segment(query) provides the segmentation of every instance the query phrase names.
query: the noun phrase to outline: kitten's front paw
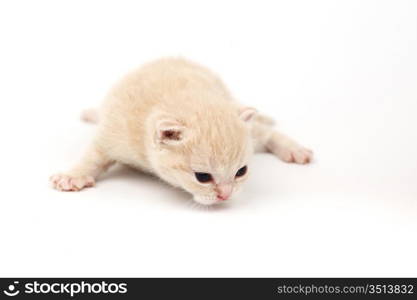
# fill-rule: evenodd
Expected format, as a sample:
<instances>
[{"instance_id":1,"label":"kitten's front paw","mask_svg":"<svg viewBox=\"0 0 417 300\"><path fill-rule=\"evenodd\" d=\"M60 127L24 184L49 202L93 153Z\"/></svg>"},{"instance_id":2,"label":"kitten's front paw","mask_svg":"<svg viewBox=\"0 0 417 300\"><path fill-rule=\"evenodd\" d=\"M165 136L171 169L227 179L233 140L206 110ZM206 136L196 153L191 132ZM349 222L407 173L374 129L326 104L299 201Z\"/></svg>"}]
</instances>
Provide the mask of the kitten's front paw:
<instances>
[{"instance_id":1,"label":"kitten's front paw","mask_svg":"<svg viewBox=\"0 0 417 300\"><path fill-rule=\"evenodd\" d=\"M54 188L60 191L79 191L83 189L84 188L92 187L95 185L95 181L93 177L91 176L83 176L77 177L61 174L57 174L59 175L54 175L50 177L50 181L53 187Z\"/></svg>"},{"instance_id":2,"label":"kitten's front paw","mask_svg":"<svg viewBox=\"0 0 417 300\"><path fill-rule=\"evenodd\" d=\"M306 164L311 162L313 157L313 153L311 150L296 144L292 144L285 147L283 147L276 149L272 152L275 154L282 160L289 163Z\"/></svg>"}]
</instances>

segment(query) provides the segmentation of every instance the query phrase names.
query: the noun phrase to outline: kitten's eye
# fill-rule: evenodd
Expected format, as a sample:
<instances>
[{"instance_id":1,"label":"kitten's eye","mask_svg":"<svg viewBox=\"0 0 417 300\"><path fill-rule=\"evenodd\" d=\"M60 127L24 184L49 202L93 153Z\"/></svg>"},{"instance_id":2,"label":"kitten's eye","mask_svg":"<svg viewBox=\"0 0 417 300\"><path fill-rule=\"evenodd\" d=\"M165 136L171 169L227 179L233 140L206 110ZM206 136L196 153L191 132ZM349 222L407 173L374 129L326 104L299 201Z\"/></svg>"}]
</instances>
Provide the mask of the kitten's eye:
<instances>
[{"instance_id":1,"label":"kitten's eye","mask_svg":"<svg viewBox=\"0 0 417 300\"><path fill-rule=\"evenodd\" d=\"M245 175L247 171L247 166L245 166L241 168L237 171L236 176L237 177L241 177Z\"/></svg>"},{"instance_id":2,"label":"kitten's eye","mask_svg":"<svg viewBox=\"0 0 417 300\"><path fill-rule=\"evenodd\" d=\"M211 174L208 173L204 173L196 172L195 175L196 178L199 182L204 183L210 182L212 179L212 178Z\"/></svg>"}]
</instances>

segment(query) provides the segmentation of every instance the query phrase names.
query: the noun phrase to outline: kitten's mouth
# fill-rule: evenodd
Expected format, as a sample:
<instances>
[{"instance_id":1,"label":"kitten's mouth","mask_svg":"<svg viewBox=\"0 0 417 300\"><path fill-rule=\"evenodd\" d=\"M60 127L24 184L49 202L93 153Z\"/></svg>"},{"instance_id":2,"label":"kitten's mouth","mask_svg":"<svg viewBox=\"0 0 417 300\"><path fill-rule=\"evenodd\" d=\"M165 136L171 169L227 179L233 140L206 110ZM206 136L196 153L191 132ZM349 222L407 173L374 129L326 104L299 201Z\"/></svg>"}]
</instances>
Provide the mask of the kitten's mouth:
<instances>
[{"instance_id":1,"label":"kitten's mouth","mask_svg":"<svg viewBox=\"0 0 417 300\"><path fill-rule=\"evenodd\" d=\"M194 197L194 201L198 203L199 204L206 206L211 206L220 204L225 201L220 199L216 197Z\"/></svg>"},{"instance_id":2,"label":"kitten's mouth","mask_svg":"<svg viewBox=\"0 0 417 300\"><path fill-rule=\"evenodd\" d=\"M232 197L231 196L225 197L221 195L217 195L215 196L194 196L194 201L201 205L206 206L215 206L220 205L226 202L229 202Z\"/></svg>"},{"instance_id":3,"label":"kitten's mouth","mask_svg":"<svg viewBox=\"0 0 417 300\"><path fill-rule=\"evenodd\" d=\"M229 197L225 197L221 195L217 195L217 202L220 202L225 201L229 199Z\"/></svg>"}]
</instances>

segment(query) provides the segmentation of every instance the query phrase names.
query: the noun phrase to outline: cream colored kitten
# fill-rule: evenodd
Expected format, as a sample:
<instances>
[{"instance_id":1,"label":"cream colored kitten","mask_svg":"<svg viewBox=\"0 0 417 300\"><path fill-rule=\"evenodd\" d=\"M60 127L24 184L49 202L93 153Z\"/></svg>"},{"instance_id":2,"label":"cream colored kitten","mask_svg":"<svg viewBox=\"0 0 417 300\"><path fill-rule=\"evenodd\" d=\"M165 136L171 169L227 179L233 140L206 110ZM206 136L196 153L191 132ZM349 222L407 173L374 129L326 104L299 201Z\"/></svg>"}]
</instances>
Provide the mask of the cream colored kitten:
<instances>
[{"instance_id":1,"label":"cream colored kitten","mask_svg":"<svg viewBox=\"0 0 417 300\"><path fill-rule=\"evenodd\" d=\"M307 163L312 159L312 152L273 129L273 121L267 117L256 114L255 109L243 107L235 101L221 80L208 69L185 60L168 58L153 62L126 76L111 90L99 112L87 111L83 116L84 120L98 123L97 133L90 147L78 164L67 173L51 176L51 182L55 188L62 191L78 191L84 188L93 186L97 177L116 162L127 164L142 170L153 173L172 185L183 189L192 194L196 202L207 205L215 204L228 199L239 189L248 176L249 171L248 164L254 151L266 151L274 154L286 162Z\"/></svg>"}]
</instances>

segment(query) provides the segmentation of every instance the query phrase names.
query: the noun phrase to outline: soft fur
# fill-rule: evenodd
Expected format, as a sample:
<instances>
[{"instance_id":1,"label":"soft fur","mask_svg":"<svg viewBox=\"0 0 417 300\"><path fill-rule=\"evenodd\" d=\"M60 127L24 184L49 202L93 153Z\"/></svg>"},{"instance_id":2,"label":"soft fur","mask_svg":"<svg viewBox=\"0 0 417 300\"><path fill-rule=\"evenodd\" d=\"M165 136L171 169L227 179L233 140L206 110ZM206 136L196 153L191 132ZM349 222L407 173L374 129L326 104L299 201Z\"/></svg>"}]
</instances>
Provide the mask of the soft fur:
<instances>
[{"instance_id":1,"label":"soft fur","mask_svg":"<svg viewBox=\"0 0 417 300\"><path fill-rule=\"evenodd\" d=\"M192 194L198 203L210 205L229 198L239 189L250 173L250 166L246 175L239 177L234 176L238 170L249 163L254 150L271 152L286 162L309 163L312 157L311 151L298 145L294 141L273 129L273 122L270 118L257 114L255 109L244 107L235 101L221 80L208 69L186 60L169 58L152 62L129 74L111 90L99 111L88 110L81 117L86 121L98 123L97 133L90 147L80 162L73 169L66 173L52 176L51 181L55 188L62 191L78 191L84 188L93 186L97 177L115 162L120 162L155 174L172 185L182 188ZM214 180L208 183L200 183L195 176L195 172L211 173Z\"/></svg>"}]
</instances>

